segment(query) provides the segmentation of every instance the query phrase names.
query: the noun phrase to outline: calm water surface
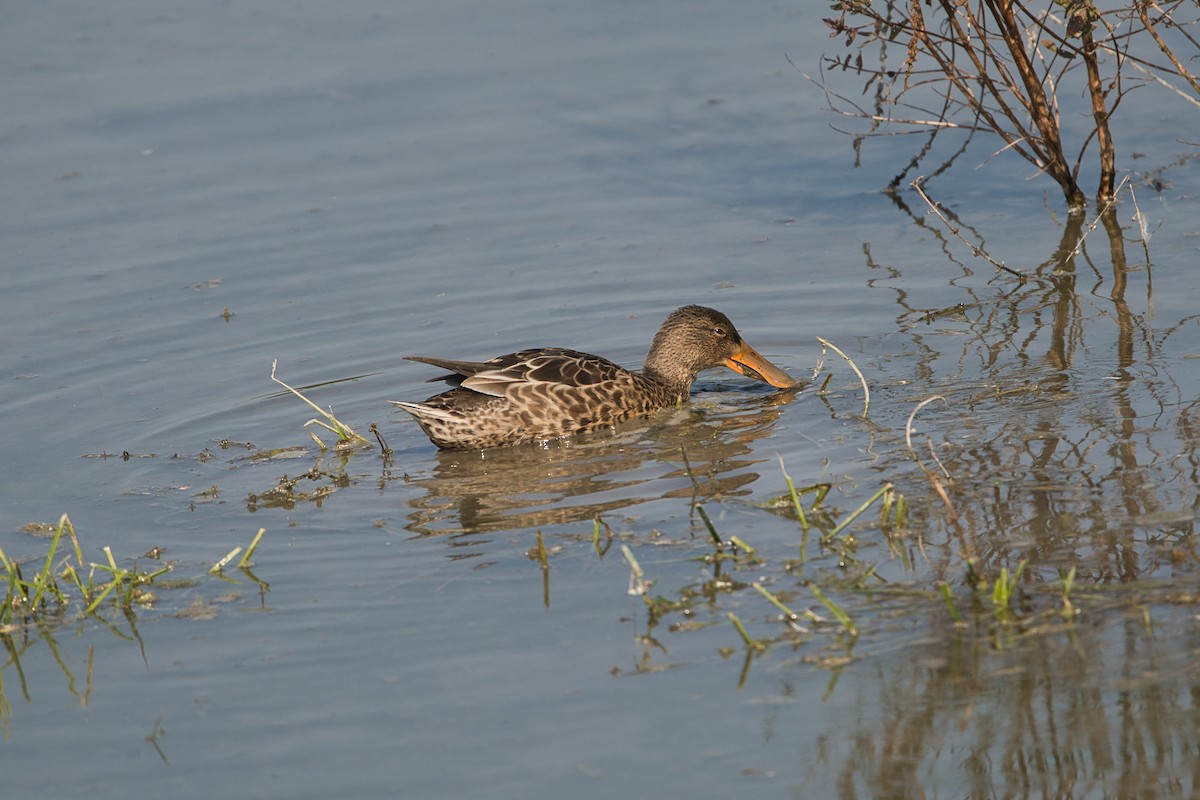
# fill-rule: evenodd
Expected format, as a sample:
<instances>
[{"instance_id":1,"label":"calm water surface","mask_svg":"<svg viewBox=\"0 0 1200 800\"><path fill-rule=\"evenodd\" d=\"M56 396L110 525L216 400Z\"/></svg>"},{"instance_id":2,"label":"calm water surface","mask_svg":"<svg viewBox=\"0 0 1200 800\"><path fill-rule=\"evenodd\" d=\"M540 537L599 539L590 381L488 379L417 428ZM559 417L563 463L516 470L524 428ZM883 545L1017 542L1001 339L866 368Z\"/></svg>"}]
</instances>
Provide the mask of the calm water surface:
<instances>
[{"instance_id":1,"label":"calm water surface","mask_svg":"<svg viewBox=\"0 0 1200 800\"><path fill-rule=\"evenodd\" d=\"M1120 157L1141 170L1173 165L1164 192L1135 184L1153 233L1149 268L1126 202L1117 210L1124 237L1096 230L1073 261L1058 251L1077 240L1049 187L1030 188L1025 165L998 160L942 178L935 191L1006 263L1047 280L1003 279L928 219L918 197L879 194L909 142L872 142L860 170L814 89L783 57L811 71L828 43L815 6L383 3L364 1L325 7L124 3L27 6L3 26L0 228L5 244L2 401L9 454L0 548L36 568L48 545L19 528L70 514L89 560L107 546L128 565L156 546L188 582L160 589L155 607L6 633L0 664L0 751L8 793L106 797L150 787L180 797L501 797L724 796L747 792L776 797L1190 796L1197 766L1196 484L1195 170L1179 140L1195 121L1145 90ZM853 357L873 388L868 422L856 377L829 353L830 391L782 395L724 372L703 375L691 407L578 440L484 455L439 453L387 400L423 398L431 371L399 356L483 357L543 343L588 349L636 366L664 314L687 301L720 307L759 350L798 376L811 374L825 336ZM890 479L909 501L907 525L880 526L878 508L825 549L783 508L780 457L798 486L832 483L827 530ZM377 422L395 455L321 453L302 426L313 413L268 380L273 358L281 376L361 430ZM857 641L829 622L792 632L750 584L759 581L796 609L828 613L806 587L815 580L859 621ZM1022 564L1019 624L999 624L978 584ZM253 572L207 577L207 566L266 527ZM696 505L702 504L717 530L757 547L755 558L716 553ZM631 595L621 544L635 554L661 605ZM915 420L914 444L946 500L908 454L904 430L916 403L939 394ZM1068 568L1076 567L1076 621L1055 614ZM772 646L748 658L728 613ZM540 529L551 551L549 576L527 555ZM951 586L958 626L936 588Z\"/></svg>"}]
</instances>

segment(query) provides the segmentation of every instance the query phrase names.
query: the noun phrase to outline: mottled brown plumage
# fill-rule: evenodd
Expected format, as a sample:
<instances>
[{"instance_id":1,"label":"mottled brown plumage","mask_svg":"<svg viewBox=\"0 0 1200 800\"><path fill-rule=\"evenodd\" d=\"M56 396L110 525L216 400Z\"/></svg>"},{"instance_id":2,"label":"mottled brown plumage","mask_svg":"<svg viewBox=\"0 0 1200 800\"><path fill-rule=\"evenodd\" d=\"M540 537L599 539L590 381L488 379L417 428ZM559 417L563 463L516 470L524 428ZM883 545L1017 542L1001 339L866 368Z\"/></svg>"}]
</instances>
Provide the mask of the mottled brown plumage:
<instances>
[{"instance_id":1,"label":"mottled brown plumage","mask_svg":"<svg viewBox=\"0 0 1200 800\"><path fill-rule=\"evenodd\" d=\"M451 372L429 380L444 381L455 387L422 403L391 401L412 415L437 447L456 450L473 450L558 437L610 425L680 403L688 398L693 381L702 369L724 365L742 374L781 388L793 387L797 383L744 342L728 318L714 309L689 304L671 313L655 336L641 372L631 372L606 359L573 350L557 348L527 349L479 363L413 356L407 359L433 365Z\"/></svg>"}]
</instances>

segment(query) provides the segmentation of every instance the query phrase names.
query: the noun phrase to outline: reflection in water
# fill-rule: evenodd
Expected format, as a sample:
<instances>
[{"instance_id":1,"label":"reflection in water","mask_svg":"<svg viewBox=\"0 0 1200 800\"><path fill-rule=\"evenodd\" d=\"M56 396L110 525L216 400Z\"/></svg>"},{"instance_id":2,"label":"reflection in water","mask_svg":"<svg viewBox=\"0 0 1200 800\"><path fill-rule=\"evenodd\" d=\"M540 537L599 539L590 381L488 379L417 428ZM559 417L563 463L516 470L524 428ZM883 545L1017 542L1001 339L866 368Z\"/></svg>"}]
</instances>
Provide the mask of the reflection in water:
<instances>
[{"instance_id":1,"label":"reflection in water","mask_svg":"<svg viewBox=\"0 0 1200 800\"><path fill-rule=\"evenodd\" d=\"M412 479L428 492L414 501L408 529L423 534L466 534L567 523L591 519L600 514L663 497L711 498L746 495L759 474L748 470L762 459L750 459L753 441L769 434L783 407L796 396L790 391L754 396L710 411L702 394L690 406L621 425L616 432L602 431L550 442L543 447L527 445L473 453L437 452L438 463L431 476Z\"/></svg>"},{"instance_id":2,"label":"reflection in water","mask_svg":"<svg viewBox=\"0 0 1200 800\"><path fill-rule=\"evenodd\" d=\"M978 599L999 570L1024 564L1018 620L1000 623L985 604L956 626L935 603L912 610L922 646L855 663L830 692L851 693L858 717L833 719L806 771L823 775L840 797L1193 797L1200 768L1200 644L1195 637L1196 581L1200 558L1194 535L1200 500L1200 431L1194 421L1198 385L1186 360L1195 347L1173 341L1195 325L1194 317L1157 322L1148 265L1129 268L1125 235L1111 209L1082 246L1084 219L1070 218L1055 252L1022 282L1004 276L981 291L970 268L945 254L962 272L952 283L966 295L949 314L918 308L905 290L891 286L902 309L897 319L918 353L913 403L936 393L948 401L930 409L924 422L937 426L938 463L924 455L938 486L918 472L903 488L916 509L914 559L896 571L922 586L953 586L954 597ZM1065 592L1069 572L1083 614L1035 612L1048 593ZM1130 308L1130 275L1144 269L1145 311ZM891 454L879 469L898 471L899 454ZM787 677L780 698L793 693Z\"/></svg>"},{"instance_id":3,"label":"reflection in water","mask_svg":"<svg viewBox=\"0 0 1200 800\"><path fill-rule=\"evenodd\" d=\"M22 700L27 704L32 703L32 698L25 673L22 667L22 660L31 649L44 644L53 655L54 662L62 672L65 686L81 707L86 707L90 704L93 687L94 647L87 647L87 656L80 665L72 666L69 659L65 657L52 626L42 625L35 629L23 628L14 632L0 633L0 644L6 657L0 667L0 731L5 742L10 738L11 700L5 687L12 682L18 687ZM118 637L137 641L145 660L145 648L136 626L130 616L130 635L126 635L113 628ZM7 682L2 678L10 666L18 681Z\"/></svg>"},{"instance_id":4,"label":"reflection in water","mask_svg":"<svg viewBox=\"0 0 1200 800\"><path fill-rule=\"evenodd\" d=\"M862 713L834 736L822 737L821 756L840 797L906 798L911 797L1193 797L1200 768L1200 732L1196 677L1200 667L1200 644L1193 636L1166 644L1139 613L1113 614L1093 625L1048 625L1040 632L996 636L976 627L953 630L875 666L842 676L841 686L859 691ZM1160 609L1159 622L1188 628L1188 609Z\"/></svg>"},{"instance_id":5,"label":"reflection in water","mask_svg":"<svg viewBox=\"0 0 1200 800\"><path fill-rule=\"evenodd\" d=\"M84 611L83 599L72 601L72 587L54 587L46 593L58 595L58 605L40 603L36 613L26 608L25 613L16 615L13 623L0 626L0 743L11 739L12 702L18 698L30 706L36 697L29 684L32 675L39 685L60 683L82 708L91 705L96 665L94 645L89 644L83 657L73 645L89 624L95 624L95 630L102 631L101 641L113 640L137 647L141 663L148 672L152 663L138 625L142 616L208 621L217 617L221 608L267 610L266 597L270 587L247 566L230 567L217 571L206 565L204 575L211 579L212 599L207 599L195 590L203 581L196 577L163 578L152 582L145 579L147 573L132 568L145 592L137 602L125 604L117 597L116 580L106 589L102 583L95 587L99 600L96 608ZM165 762L167 758L159 746L161 718L146 739ZM257 598L236 591L243 587L256 589ZM70 643L60 643L60 631L69 634ZM57 670L45 668L47 662L52 662ZM26 660L37 666L27 669ZM184 597L191 597L190 603L184 604Z\"/></svg>"},{"instance_id":6,"label":"reflection in water","mask_svg":"<svg viewBox=\"0 0 1200 800\"><path fill-rule=\"evenodd\" d=\"M926 417L946 426L942 458L950 483L950 499L959 514L936 516L930 523L943 528L949 548L936 578L952 581L962 553L984 571L1028 561L1030 580L1050 580L1074 566L1083 580L1124 582L1175 575L1184 563L1194 568L1198 559L1191 543L1197 498L1194 464L1200 463L1200 441L1191 423L1193 411L1182 399L1196 395L1195 380L1170 339L1186 329L1191 319L1167 321L1166 327L1155 326L1149 264L1131 268L1116 210L1110 209L1090 228L1082 216L1069 217L1055 251L1022 281L989 282L987 294L972 286L973 271L946 252L963 274L954 282L966 295L957 315L935 315L912 304L913 298L897 289L900 322L919 352L918 381L928 393L944 395L948 402ZM1127 297L1131 273L1145 272L1145 312L1134 312ZM944 505L930 490L928 508Z\"/></svg>"}]
</instances>

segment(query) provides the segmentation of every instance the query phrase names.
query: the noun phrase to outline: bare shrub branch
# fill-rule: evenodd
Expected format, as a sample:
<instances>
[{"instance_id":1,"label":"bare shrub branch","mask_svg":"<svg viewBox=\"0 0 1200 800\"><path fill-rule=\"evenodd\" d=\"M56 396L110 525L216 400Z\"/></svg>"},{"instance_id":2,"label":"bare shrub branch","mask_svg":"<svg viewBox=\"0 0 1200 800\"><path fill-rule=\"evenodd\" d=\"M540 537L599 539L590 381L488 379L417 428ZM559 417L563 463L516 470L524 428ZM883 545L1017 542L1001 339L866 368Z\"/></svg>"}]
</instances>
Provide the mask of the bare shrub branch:
<instances>
[{"instance_id":1,"label":"bare shrub branch","mask_svg":"<svg viewBox=\"0 0 1200 800\"><path fill-rule=\"evenodd\" d=\"M1000 152L1012 151L1055 180L1071 210L1082 210L1086 197L1079 184L1082 166L1089 157L1098 173L1096 204L1107 204L1116 193L1116 149L1109 123L1128 92L1153 80L1186 94L1166 79L1179 77L1200 97L1200 81L1187 65L1200 49L1190 30L1200 23L1200 2L1180 0L1164 4L1138 0L1127 0L1116 9L1100 10L1092 0L922 0L876 2L845 0L832 6L841 16L823 20L835 37L842 37L846 53L823 57L820 81L831 111L870 122L868 133L853 133L856 153L867 137L917 132L927 137L922 147L891 185L894 189L906 175L918 169L940 131L988 132L1005 142ZM1060 101L1068 88L1086 97L1084 109L1069 103L1071 119L1084 110L1090 114L1090 126L1078 136L1080 146L1073 161L1066 156ZM873 93L874 107L869 109L830 88L828 80L839 73L863 78L862 94ZM887 49L898 46L905 48L899 69L887 65ZM867 65L862 52L867 44L879 45L878 67ZM1129 81L1124 71L1130 64L1138 70L1137 80ZM1156 61L1147 50L1160 52L1166 61ZM957 153L937 171L947 169Z\"/></svg>"}]
</instances>

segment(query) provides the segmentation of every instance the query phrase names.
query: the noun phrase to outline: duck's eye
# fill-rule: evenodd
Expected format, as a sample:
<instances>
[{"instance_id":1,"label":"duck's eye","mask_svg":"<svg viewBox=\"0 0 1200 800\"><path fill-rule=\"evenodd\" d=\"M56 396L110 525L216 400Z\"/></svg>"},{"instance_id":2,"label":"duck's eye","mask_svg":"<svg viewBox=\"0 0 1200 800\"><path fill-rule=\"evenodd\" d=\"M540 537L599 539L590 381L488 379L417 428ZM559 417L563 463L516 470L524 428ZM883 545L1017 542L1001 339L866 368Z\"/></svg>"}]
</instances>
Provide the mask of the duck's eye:
<instances>
[{"instance_id":1,"label":"duck's eye","mask_svg":"<svg viewBox=\"0 0 1200 800\"><path fill-rule=\"evenodd\" d=\"M728 334L725 328L718 326L713 328L713 332L719 337L724 337Z\"/></svg>"}]
</instances>

